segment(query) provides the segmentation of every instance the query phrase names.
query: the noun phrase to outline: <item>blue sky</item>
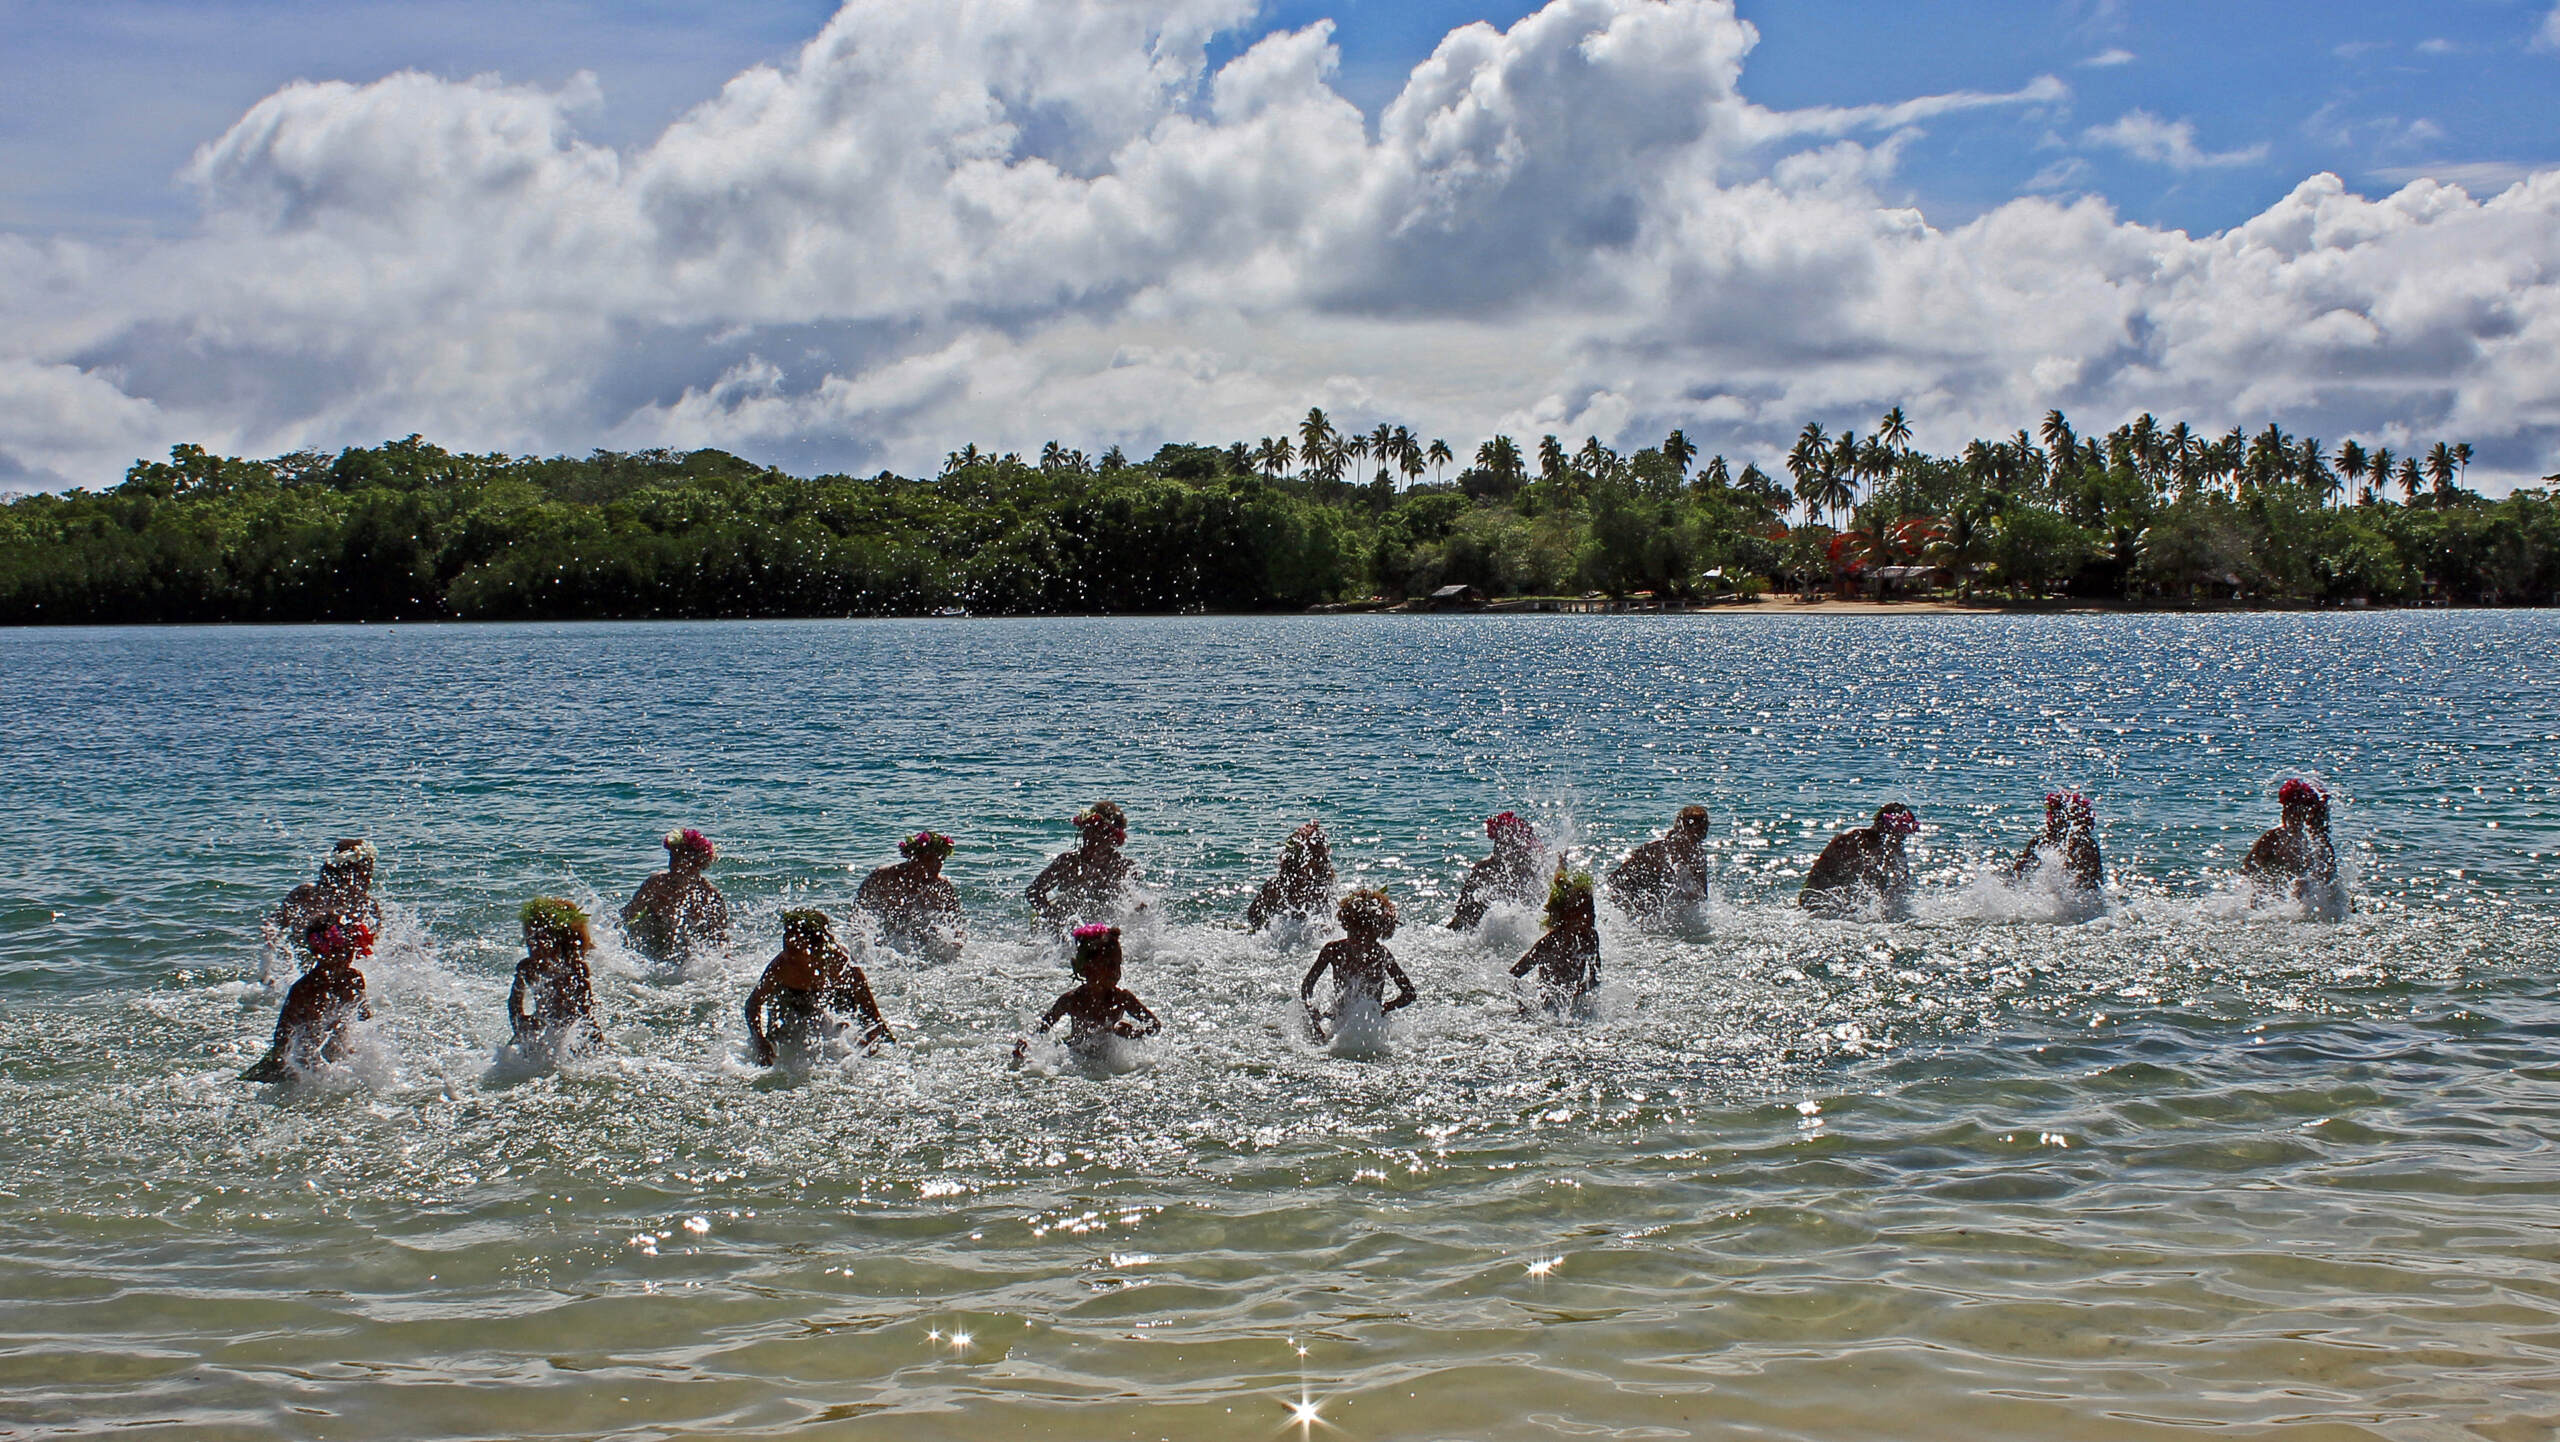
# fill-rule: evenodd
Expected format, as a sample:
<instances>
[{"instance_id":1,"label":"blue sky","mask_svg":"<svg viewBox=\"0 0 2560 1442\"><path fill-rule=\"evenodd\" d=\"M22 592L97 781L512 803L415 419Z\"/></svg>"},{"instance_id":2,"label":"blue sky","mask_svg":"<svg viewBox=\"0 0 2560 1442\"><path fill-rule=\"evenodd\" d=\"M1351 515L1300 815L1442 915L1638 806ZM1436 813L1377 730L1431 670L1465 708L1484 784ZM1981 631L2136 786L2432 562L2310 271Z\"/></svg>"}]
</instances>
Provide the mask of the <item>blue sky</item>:
<instances>
[{"instance_id":1,"label":"blue sky","mask_svg":"<svg viewBox=\"0 0 2560 1442\"><path fill-rule=\"evenodd\" d=\"M1901 174L1910 199L1936 219L1957 220L2033 188L2086 189L2108 197L2129 218L2192 230L2217 230L2252 215L2308 173L2332 170L2360 188L2389 188L2423 172L2491 188L2560 159L2560 48L2531 48L2554 8L2537 0L2449 0L2272 4L2198 0L2032 3L2015 0L1745 0L1739 10L1761 33L1743 84L1751 99L1776 107L1871 104L1957 90L2007 91L2048 73L2071 86L2067 121L2043 132L2002 113L1940 119L1911 148ZM322 3L318 0L0 0L0 230L84 234L182 226L194 205L173 178L191 154L258 100L292 79L372 80L404 67L557 86L582 69L598 76L604 102L578 117L583 133L617 146L642 142L747 65L784 60L835 11L811 0L413 0L409 3ZM1373 116L1448 30L1479 20L1505 28L1537 7L1514 0L1274 0L1255 32L1333 19L1342 53L1339 89ZM2199 154L2255 158L2182 167L2075 140L2132 110L2191 125ZM1241 49L1248 33L1211 48L1213 63Z\"/></svg>"},{"instance_id":2,"label":"blue sky","mask_svg":"<svg viewBox=\"0 0 2560 1442\"><path fill-rule=\"evenodd\" d=\"M461 448L529 453L708 444L800 471L930 470L951 447L1125 449L1281 434L1313 404L1355 429L1394 422L1467 450L1492 433L1649 444L1677 425L1710 450L1772 463L1808 419L1838 430L1904 405L1925 447L2014 432L2056 407L2095 433L2140 413L2408 449L2467 439L2492 492L2560 468L2560 0L2281 4L2147 0L1501 0L638 0L189 0L0 1L0 491L99 483L182 440L253 456L424 433Z\"/></svg>"}]
</instances>

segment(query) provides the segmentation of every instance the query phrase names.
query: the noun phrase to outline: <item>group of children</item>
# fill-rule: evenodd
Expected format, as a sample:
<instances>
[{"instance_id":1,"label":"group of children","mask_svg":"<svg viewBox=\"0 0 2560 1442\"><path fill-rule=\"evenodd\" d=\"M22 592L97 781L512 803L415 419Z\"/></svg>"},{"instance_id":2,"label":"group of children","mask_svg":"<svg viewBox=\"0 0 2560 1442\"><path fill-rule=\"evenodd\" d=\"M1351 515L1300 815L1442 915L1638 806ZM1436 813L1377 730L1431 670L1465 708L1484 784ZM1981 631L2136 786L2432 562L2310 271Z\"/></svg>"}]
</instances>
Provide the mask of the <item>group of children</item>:
<instances>
[{"instance_id":1,"label":"group of children","mask_svg":"<svg viewBox=\"0 0 2560 1442\"><path fill-rule=\"evenodd\" d=\"M307 968L287 993L271 1049L242 1079L283 1081L311 1062L343 1057L351 1024L370 1015L358 959L370 954L382 917L371 887L377 857L367 841L340 840L315 882L295 888L266 920L271 953L297 941ZM1161 1022L1122 985L1121 929L1107 923L1134 878L1123 809L1105 800L1075 815L1078 846L1048 863L1024 894L1037 915L1068 934L1078 985L1057 1000L1035 1030L1066 1022L1071 1046L1156 1034ZM1493 850L1463 881L1450 928L1477 928L1498 903L1531 904L1544 886L1543 933L1509 970L1514 978L1537 974L1536 1006L1565 1014L1581 1010L1601 983L1594 877L1551 859L1527 819L1506 811L1484 823ZM783 945L744 1002L750 1051L759 1065L841 1034L865 1049L896 1040L860 967L821 910L784 912ZM552 1057L600 1038L587 958L595 943L586 914L566 898L527 901L519 914L526 949L508 999L512 1046ZM1378 1017L1414 1003L1418 992L1385 944L1398 930L1398 909L1381 889L1357 888L1331 908L1344 935L1323 945L1301 983L1299 998L1318 1041L1353 1017ZM664 837L669 866L641 884L620 915L633 947L656 960L675 961L729 941L730 908L705 873L718 852L702 831L686 827ZM1835 835L1808 871L1798 904L1819 916L1907 915L1912 878L1904 843L1919 827L1911 807L1889 803L1868 826ZM855 898L893 948L943 958L957 953L964 920L956 888L940 871L954 843L926 830L900 842L901 861L869 873ZM1707 899L1706 809L1684 806L1664 836L1635 848L1606 877L1613 904L1633 919L1673 918ZM2326 794L2296 778L2278 789L2284 820L2251 848L2241 872L2263 886L2285 888L2317 913L2339 891ZM2045 829L2009 864L2009 876L2095 897L2105 881L2089 798L2060 791L2046 796ZM1309 820L1286 838L1276 872L1245 908L1249 929L1287 916L1320 917L1337 886L1323 827ZM1335 1004L1318 1008L1318 986L1331 974Z\"/></svg>"}]
</instances>

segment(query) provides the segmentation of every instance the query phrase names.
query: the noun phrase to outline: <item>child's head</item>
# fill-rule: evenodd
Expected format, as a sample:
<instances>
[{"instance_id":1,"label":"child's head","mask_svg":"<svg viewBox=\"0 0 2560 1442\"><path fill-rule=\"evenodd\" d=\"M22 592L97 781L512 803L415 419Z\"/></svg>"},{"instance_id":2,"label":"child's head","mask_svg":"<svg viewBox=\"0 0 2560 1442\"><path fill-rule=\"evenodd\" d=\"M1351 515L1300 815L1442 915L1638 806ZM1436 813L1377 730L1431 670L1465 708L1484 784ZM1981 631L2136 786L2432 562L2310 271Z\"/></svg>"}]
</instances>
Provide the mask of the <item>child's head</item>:
<instances>
[{"instance_id":1,"label":"child's head","mask_svg":"<svg viewBox=\"0 0 2560 1442\"><path fill-rule=\"evenodd\" d=\"M528 901L520 910L520 920L527 949L534 954L583 954L593 948L588 916L576 904L564 898L541 897Z\"/></svg>"},{"instance_id":2,"label":"child's head","mask_svg":"<svg viewBox=\"0 0 2560 1442\"><path fill-rule=\"evenodd\" d=\"M1527 849L1535 845L1536 837L1531 823L1513 812L1505 811L1487 819L1485 823L1486 832L1497 849Z\"/></svg>"},{"instance_id":3,"label":"child's head","mask_svg":"<svg viewBox=\"0 0 2560 1442\"><path fill-rule=\"evenodd\" d=\"M1075 949L1071 964L1074 974L1088 982L1105 986L1116 985L1123 968L1120 928L1101 924L1079 925L1073 932Z\"/></svg>"},{"instance_id":4,"label":"child's head","mask_svg":"<svg viewBox=\"0 0 2560 1442\"><path fill-rule=\"evenodd\" d=\"M781 918L785 946L812 951L824 951L834 943L831 920L823 911L811 909L785 911Z\"/></svg>"},{"instance_id":5,"label":"child's head","mask_svg":"<svg viewBox=\"0 0 2560 1442\"><path fill-rule=\"evenodd\" d=\"M1337 906L1337 919L1347 933L1356 937L1388 938L1396 932L1399 913L1393 902L1381 889L1362 888L1349 892Z\"/></svg>"},{"instance_id":6,"label":"child's head","mask_svg":"<svg viewBox=\"0 0 2560 1442\"><path fill-rule=\"evenodd\" d=\"M1104 799L1074 815L1072 822L1086 844L1118 846L1125 843L1127 835L1126 813L1115 803Z\"/></svg>"},{"instance_id":7,"label":"child's head","mask_svg":"<svg viewBox=\"0 0 2560 1442\"><path fill-rule=\"evenodd\" d=\"M1570 871L1560 862L1551 883L1545 909L1545 922L1549 927L1577 923L1589 923L1595 920L1594 883L1590 873Z\"/></svg>"},{"instance_id":8,"label":"child's head","mask_svg":"<svg viewBox=\"0 0 2560 1442\"><path fill-rule=\"evenodd\" d=\"M710 839L699 829L688 827L669 831L662 840L669 855L671 867L698 871L716 859L716 848Z\"/></svg>"},{"instance_id":9,"label":"child's head","mask_svg":"<svg viewBox=\"0 0 2560 1442\"><path fill-rule=\"evenodd\" d=\"M1292 832L1284 843L1281 863L1285 866L1306 865L1329 859L1328 843L1319 822L1310 820Z\"/></svg>"},{"instance_id":10,"label":"child's head","mask_svg":"<svg viewBox=\"0 0 2560 1442\"><path fill-rule=\"evenodd\" d=\"M954 844L948 836L928 830L919 832L901 841L898 849L903 858L923 863L929 869L937 868L954 851Z\"/></svg>"},{"instance_id":11,"label":"child's head","mask_svg":"<svg viewBox=\"0 0 2560 1442\"><path fill-rule=\"evenodd\" d=\"M1710 814L1704 806L1694 804L1682 807L1676 815L1670 832L1674 837L1689 841L1701 840L1708 834L1710 827Z\"/></svg>"}]
</instances>

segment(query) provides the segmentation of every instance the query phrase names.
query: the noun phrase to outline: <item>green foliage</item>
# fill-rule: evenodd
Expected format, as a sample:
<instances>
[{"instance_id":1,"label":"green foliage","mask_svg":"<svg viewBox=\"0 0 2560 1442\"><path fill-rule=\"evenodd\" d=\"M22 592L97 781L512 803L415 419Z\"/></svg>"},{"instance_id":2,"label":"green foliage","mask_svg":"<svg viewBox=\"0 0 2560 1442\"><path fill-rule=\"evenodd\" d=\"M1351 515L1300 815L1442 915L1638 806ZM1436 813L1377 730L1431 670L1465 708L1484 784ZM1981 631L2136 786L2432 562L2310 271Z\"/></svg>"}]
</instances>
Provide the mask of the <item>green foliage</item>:
<instances>
[{"instance_id":1,"label":"green foliage","mask_svg":"<svg viewBox=\"0 0 2560 1442\"><path fill-rule=\"evenodd\" d=\"M1868 565L1929 563L1958 586L2188 603L2220 601L2553 603L2560 600L2560 505L2544 490L2490 503L2458 485L2468 447L2441 444L2418 461L2341 446L2337 465L2275 427L2212 438L2144 416L2104 437L2080 437L2063 418L1941 458L1913 450L1898 409L1866 437L1811 425L1771 468L1699 455L1682 431L1624 457L1594 439L1484 440L1454 480L1419 483L1462 453L1389 425L1346 435L1314 410L1289 435L1221 446L1168 443L1143 462L1046 446L1037 464L964 445L934 479L793 477L716 450L531 458L453 453L412 436L376 447L248 460L181 445L164 461L137 462L112 490L29 496L0 506L0 621L16 623L586 618L920 614L951 606L998 614L1249 611L1469 584L1489 594L1690 594L1711 568L1727 589L1855 587ZM1801 500L1808 524L1784 524Z\"/></svg>"}]
</instances>

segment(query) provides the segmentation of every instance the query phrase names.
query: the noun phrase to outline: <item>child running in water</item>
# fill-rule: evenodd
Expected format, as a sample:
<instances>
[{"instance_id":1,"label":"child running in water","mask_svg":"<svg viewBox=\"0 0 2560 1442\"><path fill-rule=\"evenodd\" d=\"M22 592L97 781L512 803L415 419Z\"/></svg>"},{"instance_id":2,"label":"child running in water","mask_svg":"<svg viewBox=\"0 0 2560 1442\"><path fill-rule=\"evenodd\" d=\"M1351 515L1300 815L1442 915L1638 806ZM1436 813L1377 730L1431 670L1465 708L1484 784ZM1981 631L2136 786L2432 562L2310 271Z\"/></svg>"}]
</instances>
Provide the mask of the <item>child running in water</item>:
<instances>
[{"instance_id":1,"label":"child running in water","mask_svg":"<svg viewBox=\"0 0 2560 1442\"><path fill-rule=\"evenodd\" d=\"M277 1023L270 1052L241 1075L242 1081L282 1083L316 1061L342 1061L350 1050L349 1030L355 1022L370 1019L365 977L353 965L358 956L370 955L374 940L371 930L360 920L321 917L306 928L302 940L315 962L289 990Z\"/></svg>"},{"instance_id":2,"label":"child running in water","mask_svg":"<svg viewBox=\"0 0 2560 1442\"><path fill-rule=\"evenodd\" d=\"M1313 1001L1314 990L1328 968L1334 972L1338 992L1332 1014L1338 1029L1355 1006L1374 1008L1379 1015L1413 1004L1417 996L1415 987L1383 942L1397 930L1398 912L1392 901L1381 889L1363 888L1346 895L1337 908L1337 918L1347 934L1323 947L1301 983L1301 999L1311 1029L1318 1040L1328 1040L1324 1018ZM1385 985L1392 980L1399 992L1393 1000L1384 999Z\"/></svg>"},{"instance_id":3,"label":"child running in water","mask_svg":"<svg viewBox=\"0 0 2560 1442\"><path fill-rule=\"evenodd\" d=\"M1510 970L1515 979L1535 970L1538 974L1540 1001L1550 1011L1562 1012L1577 1008L1600 984L1600 957L1592 879L1588 873L1568 872L1560 862L1550 886L1544 917L1547 930Z\"/></svg>"},{"instance_id":4,"label":"child running in water","mask_svg":"<svg viewBox=\"0 0 2560 1442\"><path fill-rule=\"evenodd\" d=\"M1136 1039L1157 1035L1162 1023L1136 996L1120 987L1124 961L1119 927L1086 923L1073 931L1076 950L1071 966L1082 984L1060 996L1034 1030L1045 1035L1061 1018L1069 1021L1068 1043L1071 1049L1089 1050L1106 1037ZM1011 1063L1018 1068L1027 1057L1028 1038L1017 1038Z\"/></svg>"},{"instance_id":5,"label":"child running in water","mask_svg":"<svg viewBox=\"0 0 2560 1442\"><path fill-rule=\"evenodd\" d=\"M588 917L577 905L563 898L543 897L527 902L519 913L527 955L517 966L508 1006L514 1045L525 1051L580 1046L600 1039L588 960L593 943Z\"/></svg>"},{"instance_id":6,"label":"child running in water","mask_svg":"<svg viewBox=\"0 0 2560 1442\"><path fill-rule=\"evenodd\" d=\"M821 1044L841 1026L863 1025L855 1044L866 1049L896 1040L861 969L833 935L831 920L820 910L796 910L783 913L784 947L766 970L743 1006L753 1055L760 1066L774 1066L781 1044L804 1048Z\"/></svg>"}]
</instances>

